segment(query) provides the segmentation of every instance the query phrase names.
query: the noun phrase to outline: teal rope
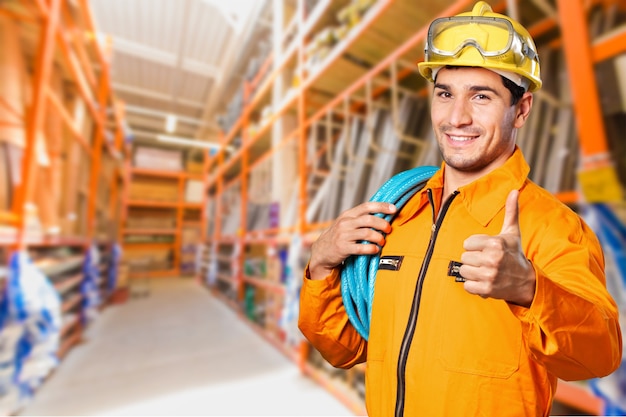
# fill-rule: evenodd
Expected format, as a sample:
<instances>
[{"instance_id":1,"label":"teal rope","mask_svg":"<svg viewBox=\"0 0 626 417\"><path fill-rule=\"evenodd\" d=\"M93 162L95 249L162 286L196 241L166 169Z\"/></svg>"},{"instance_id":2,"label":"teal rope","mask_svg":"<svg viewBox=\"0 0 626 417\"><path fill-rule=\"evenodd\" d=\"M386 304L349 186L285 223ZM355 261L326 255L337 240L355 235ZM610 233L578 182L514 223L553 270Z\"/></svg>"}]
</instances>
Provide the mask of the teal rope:
<instances>
[{"instance_id":1,"label":"teal rope","mask_svg":"<svg viewBox=\"0 0 626 417\"><path fill-rule=\"evenodd\" d=\"M374 255L352 255L345 260L341 275L341 290L343 303L350 321L358 332L364 339L368 341L375 282L380 257L379 253ZM428 180L438 169L437 167L423 166L404 171L390 178L372 197L369 201L393 203L397 208L396 215L410 198L423 188ZM395 215L389 214L375 213L376 216L391 222ZM363 244L372 243L363 240Z\"/></svg>"}]
</instances>

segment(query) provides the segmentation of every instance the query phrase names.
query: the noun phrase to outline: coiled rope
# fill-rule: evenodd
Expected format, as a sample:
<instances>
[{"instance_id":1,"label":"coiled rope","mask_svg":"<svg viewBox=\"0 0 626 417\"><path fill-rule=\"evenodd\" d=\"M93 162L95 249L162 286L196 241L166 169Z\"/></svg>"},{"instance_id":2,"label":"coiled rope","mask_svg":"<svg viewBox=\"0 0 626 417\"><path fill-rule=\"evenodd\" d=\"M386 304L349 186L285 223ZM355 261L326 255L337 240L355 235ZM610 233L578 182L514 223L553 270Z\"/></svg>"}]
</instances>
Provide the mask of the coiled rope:
<instances>
[{"instance_id":1,"label":"coiled rope","mask_svg":"<svg viewBox=\"0 0 626 417\"><path fill-rule=\"evenodd\" d=\"M373 255L352 255L345 260L341 275L341 290L343 303L350 321L358 332L364 339L368 341L376 276L378 269L380 253ZM378 216L390 222L410 198L424 187L429 178L437 171L439 167L427 166L421 166L399 173L389 179L372 197L369 201L376 202L385 202L394 204L397 208L396 214L373 213ZM363 241L364 245L372 242Z\"/></svg>"}]
</instances>

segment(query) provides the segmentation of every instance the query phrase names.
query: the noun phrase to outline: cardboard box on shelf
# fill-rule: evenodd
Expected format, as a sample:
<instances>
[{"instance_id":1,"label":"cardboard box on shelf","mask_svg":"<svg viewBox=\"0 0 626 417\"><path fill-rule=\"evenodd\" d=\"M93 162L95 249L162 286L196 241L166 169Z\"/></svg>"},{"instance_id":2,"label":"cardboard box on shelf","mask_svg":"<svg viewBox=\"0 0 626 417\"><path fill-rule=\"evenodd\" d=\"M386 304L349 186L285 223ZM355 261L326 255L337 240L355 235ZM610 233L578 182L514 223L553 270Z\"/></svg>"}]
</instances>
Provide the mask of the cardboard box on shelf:
<instances>
[{"instance_id":1,"label":"cardboard box on shelf","mask_svg":"<svg viewBox=\"0 0 626 417\"><path fill-rule=\"evenodd\" d=\"M182 160L182 151L170 150L158 148L137 146L135 150L133 161L133 165L138 168L153 169L157 167L159 170L174 171L183 171Z\"/></svg>"},{"instance_id":2,"label":"cardboard box on shelf","mask_svg":"<svg viewBox=\"0 0 626 417\"><path fill-rule=\"evenodd\" d=\"M137 177L132 180L129 186L128 196L132 200L144 200L168 202L176 202L178 199L178 180L166 178Z\"/></svg>"},{"instance_id":3,"label":"cardboard box on shelf","mask_svg":"<svg viewBox=\"0 0 626 417\"><path fill-rule=\"evenodd\" d=\"M176 227L176 214L174 209L155 209L133 208L129 211L125 226L130 229L170 229Z\"/></svg>"},{"instance_id":4,"label":"cardboard box on shelf","mask_svg":"<svg viewBox=\"0 0 626 417\"><path fill-rule=\"evenodd\" d=\"M199 227L195 227L187 226L182 229L181 238L181 243L183 246L188 245L195 245L201 243L201 231Z\"/></svg>"},{"instance_id":5,"label":"cardboard box on shelf","mask_svg":"<svg viewBox=\"0 0 626 417\"><path fill-rule=\"evenodd\" d=\"M194 203L201 203L203 200L205 190L204 189L204 182L197 180L189 180L186 182L185 193L185 202Z\"/></svg>"},{"instance_id":6,"label":"cardboard box on shelf","mask_svg":"<svg viewBox=\"0 0 626 417\"><path fill-rule=\"evenodd\" d=\"M206 158L206 151L202 150L188 150L186 154L185 165L186 171L191 174L200 175L203 173L204 167L204 158Z\"/></svg>"},{"instance_id":7,"label":"cardboard box on shelf","mask_svg":"<svg viewBox=\"0 0 626 417\"><path fill-rule=\"evenodd\" d=\"M276 257L267 257L267 272L266 278L271 281L276 282L281 282L282 270L282 265L280 260Z\"/></svg>"},{"instance_id":8,"label":"cardboard box on shelf","mask_svg":"<svg viewBox=\"0 0 626 417\"><path fill-rule=\"evenodd\" d=\"M203 173L203 168L204 166L202 162L199 162L191 160L187 160L186 165L186 171L191 174L200 175Z\"/></svg>"}]
</instances>

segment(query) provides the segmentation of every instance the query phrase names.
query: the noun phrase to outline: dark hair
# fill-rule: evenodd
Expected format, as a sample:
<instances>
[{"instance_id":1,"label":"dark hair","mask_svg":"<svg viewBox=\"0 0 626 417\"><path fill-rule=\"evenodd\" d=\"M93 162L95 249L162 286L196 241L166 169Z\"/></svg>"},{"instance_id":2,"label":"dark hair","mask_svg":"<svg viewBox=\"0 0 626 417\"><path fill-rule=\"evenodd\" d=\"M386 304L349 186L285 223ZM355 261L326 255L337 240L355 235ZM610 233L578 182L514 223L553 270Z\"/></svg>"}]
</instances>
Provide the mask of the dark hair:
<instances>
[{"instance_id":1,"label":"dark hair","mask_svg":"<svg viewBox=\"0 0 626 417\"><path fill-rule=\"evenodd\" d=\"M511 106L516 105L521 99L525 92L524 88L519 86L512 81L502 75L501 77L504 86L510 91L511 95ZM462 66L446 65L445 67L446 69L467 68Z\"/></svg>"},{"instance_id":2,"label":"dark hair","mask_svg":"<svg viewBox=\"0 0 626 417\"><path fill-rule=\"evenodd\" d=\"M510 91L511 95L511 106L516 105L521 99L525 92L524 88L516 84L508 78L501 76L504 86Z\"/></svg>"}]
</instances>

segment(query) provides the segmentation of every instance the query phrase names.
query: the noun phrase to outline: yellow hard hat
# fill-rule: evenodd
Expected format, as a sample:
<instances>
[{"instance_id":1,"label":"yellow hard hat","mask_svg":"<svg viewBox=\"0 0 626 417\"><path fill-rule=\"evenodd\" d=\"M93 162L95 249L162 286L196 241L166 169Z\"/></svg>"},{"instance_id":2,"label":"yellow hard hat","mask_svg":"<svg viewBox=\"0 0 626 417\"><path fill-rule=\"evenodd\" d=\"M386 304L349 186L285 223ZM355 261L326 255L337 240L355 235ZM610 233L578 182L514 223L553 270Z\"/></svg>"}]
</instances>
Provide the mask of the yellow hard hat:
<instances>
[{"instance_id":1,"label":"yellow hard hat","mask_svg":"<svg viewBox=\"0 0 626 417\"><path fill-rule=\"evenodd\" d=\"M430 25L425 46L425 61L418 64L419 72L429 81L433 82L433 72L444 66L460 66L483 67L499 73L512 73L521 76L519 84L529 91L538 90L541 86L539 57L533 39L525 28L517 22L504 15L493 12L489 4L483 1L478 1L472 11L451 17L435 19Z\"/></svg>"}]
</instances>

